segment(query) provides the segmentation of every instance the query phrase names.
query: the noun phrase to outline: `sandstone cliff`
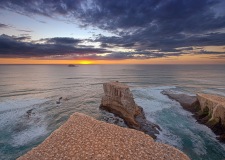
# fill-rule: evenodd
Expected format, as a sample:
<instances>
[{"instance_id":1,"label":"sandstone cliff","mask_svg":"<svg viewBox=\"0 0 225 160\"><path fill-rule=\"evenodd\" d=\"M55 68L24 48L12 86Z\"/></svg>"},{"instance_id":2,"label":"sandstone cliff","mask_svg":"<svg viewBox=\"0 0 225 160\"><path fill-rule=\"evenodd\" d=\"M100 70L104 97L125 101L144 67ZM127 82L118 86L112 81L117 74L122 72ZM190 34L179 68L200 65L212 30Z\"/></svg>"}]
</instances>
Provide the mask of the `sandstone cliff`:
<instances>
[{"instance_id":1,"label":"sandstone cliff","mask_svg":"<svg viewBox=\"0 0 225 160\"><path fill-rule=\"evenodd\" d=\"M219 139L225 142L225 97L218 96L209 94L197 94L197 98L200 104L200 109L197 113L197 115L200 121L201 122L205 124L213 130L216 134L220 135Z\"/></svg>"},{"instance_id":2,"label":"sandstone cliff","mask_svg":"<svg viewBox=\"0 0 225 160\"><path fill-rule=\"evenodd\" d=\"M131 128L132 128L143 131L148 134L155 138L156 138L155 134L159 133L158 132L159 127L156 125L146 120L145 115L142 108L135 103L133 96L128 86L122 83L116 82L110 82L108 83L104 83L103 86L104 91L104 95L101 102L100 108L104 109L115 114L120 117L124 119L125 123Z\"/></svg>"},{"instance_id":3,"label":"sandstone cliff","mask_svg":"<svg viewBox=\"0 0 225 160\"><path fill-rule=\"evenodd\" d=\"M189 159L185 154L173 147L168 145L155 142L151 137L147 135L142 132L138 131L132 129L124 128L111 124L96 120L88 116L79 113L75 113L60 127L51 134L46 140L36 147L24 155L17 159L22 160L41 160L48 159L48 160L55 159L86 159L109 160L122 159L137 160L146 159L151 160L155 159L164 160L187 160Z\"/></svg>"},{"instance_id":4,"label":"sandstone cliff","mask_svg":"<svg viewBox=\"0 0 225 160\"><path fill-rule=\"evenodd\" d=\"M218 139L223 142L225 142L225 97L218 96L209 94L197 94L197 96L191 96L183 94L175 94L171 92L167 91L163 91L162 93L166 95L170 98L175 100L179 102L183 108L187 110L192 112L194 115L193 115L197 120L200 123L207 125L215 134L219 135Z\"/></svg>"}]
</instances>

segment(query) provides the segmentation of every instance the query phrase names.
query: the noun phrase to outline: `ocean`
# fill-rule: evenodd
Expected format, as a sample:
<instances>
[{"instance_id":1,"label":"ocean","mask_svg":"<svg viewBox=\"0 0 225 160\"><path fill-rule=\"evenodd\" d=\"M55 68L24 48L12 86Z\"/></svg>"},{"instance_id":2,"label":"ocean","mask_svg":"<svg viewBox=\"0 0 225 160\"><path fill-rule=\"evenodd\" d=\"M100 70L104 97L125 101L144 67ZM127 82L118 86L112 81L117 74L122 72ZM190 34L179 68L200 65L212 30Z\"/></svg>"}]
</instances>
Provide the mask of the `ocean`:
<instances>
[{"instance_id":1,"label":"ocean","mask_svg":"<svg viewBox=\"0 0 225 160\"><path fill-rule=\"evenodd\" d=\"M225 145L216 140L216 135L207 127L196 122L191 113L182 109L179 103L160 93L164 90L171 90L177 93L183 93L191 95L198 93L210 93L225 96L225 65L80 65L77 67L69 67L66 65L0 65L0 159L14 159L22 155L32 148L39 144L56 129L66 121L70 115L77 111L91 116L100 120L105 120L107 113L98 109L103 95L103 89L102 84L111 81L117 81L125 83L129 85L137 104L143 107L147 119L159 125L162 130L158 136L157 141L163 143L170 144L181 150L194 160L220 160L225 159ZM61 104L55 103L62 97ZM119 121L121 126L125 125Z\"/></svg>"}]
</instances>

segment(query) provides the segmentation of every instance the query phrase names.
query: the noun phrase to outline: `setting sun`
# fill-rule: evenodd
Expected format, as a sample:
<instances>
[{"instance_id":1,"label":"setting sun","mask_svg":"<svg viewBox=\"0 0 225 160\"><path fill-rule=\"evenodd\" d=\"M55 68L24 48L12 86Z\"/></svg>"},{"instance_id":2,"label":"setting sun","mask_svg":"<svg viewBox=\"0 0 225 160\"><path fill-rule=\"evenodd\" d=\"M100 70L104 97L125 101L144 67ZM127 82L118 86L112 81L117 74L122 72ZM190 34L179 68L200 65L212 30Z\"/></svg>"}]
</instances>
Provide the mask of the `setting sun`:
<instances>
[{"instance_id":1,"label":"setting sun","mask_svg":"<svg viewBox=\"0 0 225 160\"><path fill-rule=\"evenodd\" d=\"M84 65L91 64L92 64L92 62L88 60L83 60L78 63L82 64L86 64Z\"/></svg>"}]
</instances>

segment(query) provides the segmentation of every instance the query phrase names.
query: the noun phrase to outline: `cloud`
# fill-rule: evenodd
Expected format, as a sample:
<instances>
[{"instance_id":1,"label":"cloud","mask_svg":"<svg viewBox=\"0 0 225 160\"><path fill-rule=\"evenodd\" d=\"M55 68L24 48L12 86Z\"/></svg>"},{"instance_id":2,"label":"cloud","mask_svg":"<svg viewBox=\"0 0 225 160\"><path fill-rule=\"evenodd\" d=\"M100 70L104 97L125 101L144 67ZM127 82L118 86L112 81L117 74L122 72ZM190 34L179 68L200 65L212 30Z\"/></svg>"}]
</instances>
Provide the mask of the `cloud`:
<instances>
[{"instance_id":1,"label":"cloud","mask_svg":"<svg viewBox=\"0 0 225 160\"><path fill-rule=\"evenodd\" d=\"M82 59L86 58L91 59L103 59L101 60L109 59L113 60L130 59L139 59L154 58L172 56L178 56L182 53L172 53L170 54L160 53L153 51L138 50L129 52L117 52L104 49L100 48L95 48L91 46L80 45L79 43L84 41L83 40L71 38L63 37L59 37L42 39L36 42L29 40L31 40L30 36L26 35L18 37L16 36L9 36L4 34L0 36L0 57L3 58L32 58L47 59L45 58L54 59L65 59L69 58L78 59Z\"/></svg>"},{"instance_id":2,"label":"cloud","mask_svg":"<svg viewBox=\"0 0 225 160\"><path fill-rule=\"evenodd\" d=\"M17 41L13 43L19 43L24 50L34 46L34 50L38 55L60 54L72 53L77 54L88 52L85 56L95 58L121 59L138 58L150 58L174 56L178 56L191 53L198 54L208 54L208 52L203 52L195 51L193 47L214 46L225 46L225 13L223 10L225 3L221 0L159 0L137 0L133 1L125 0L78 0L74 1L70 0L57 0L53 1L47 0L34 0L30 1L24 0L9 0L0 2L1 8L17 12L24 15L31 16L39 15L76 23L83 27L88 26L96 27L114 34L114 36L108 37L103 35L99 35L91 42L99 42L102 49L90 47L78 46L83 40L64 37L58 37L41 40L45 43L32 43ZM126 50L122 52L115 52L116 47ZM213 51L209 54L221 54L221 52ZM106 56L98 56L96 52L104 54ZM128 52L127 50L133 50Z\"/></svg>"},{"instance_id":3,"label":"cloud","mask_svg":"<svg viewBox=\"0 0 225 160\"><path fill-rule=\"evenodd\" d=\"M42 39L43 40L47 42L47 43L60 44L69 44L69 45L73 44L77 44L82 42L84 40L71 38L65 37L54 37L56 38L52 38Z\"/></svg>"},{"instance_id":4,"label":"cloud","mask_svg":"<svg viewBox=\"0 0 225 160\"><path fill-rule=\"evenodd\" d=\"M62 1L58 0L54 1L44 0L41 1L37 0L30 1L24 0L15 1L11 0L0 2L2 8L16 11L26 15L41 15L55 18L60 16L77 19L81 22L81 25L89 25L96 26L103 29L115 31L119 31L119 29L125 29L124 32L129 31L134 31L141 28L150 28L157 32L171 33L184 31L189 32L203 32L209 29L215 29L224 28L225 21L224 16L215 16L217 13L213 7L219 4L222 0L204 0L199 1L193 0L185 1L187 0L156 0L158 1L140 0L131 1L125 0L124 1L118 0L109 1L101 0L78 0L74 1L68 0Z\"/></svg>"},{"instance_id":5,"label":"cloud","mask_svg":"<svg viewBox=\"0 0 225 160\"><path fill-rule=\"evenodd\" d=\"M0 28L10 28L10 26L5 24L0 23Z\"/></svg>"},{"instance_id":6,"label":"cloud","mask_svg":"<svg viewBox=\"0 0 225 160\"><path fill-rule=\"evenodd\" d=\"M37 43L30 41L23 41L29 39L29 37L20 37L4 35L0 35L0 57L28 58L35 57L41 57L59 55L63 56L68 55L74 54L79 56L93 54L109 53L110 51L105 50L105 49L89 47L81 47L74 45L75 44L70 42L74 41L72 42L77 42L77 40L76 39L62 38L56 38L48 39L46 42L42 43ZM64 39L64 43L57 43L63 41Z\"/></svg>"},{"instance_id":7,"label":"cloud","mask_svg":"<svg viewBox=\"0 0 225 160\"><path fill-rule=\"evenodd\" d=\"M112 60L135 59L143 59L158 58L176 56L180 56L185 54L189 54L191 50L194 54L210 54L221 55L225 54L225 52L211 52L204 50L200 47L194 47L198 49L196 51L191 47L183 47L169 50L163 49L165 50L153 50L137 49L129 52L123 51L118 51L118 52L102 48L95 48L92 46L80 45L79 43L83 42L84 40L77 39L64 37L57 37L51 38L41 39L37 41L32 41L30 35L19 36L21 37L13 36L9 36L4 34L0 36L0 58L27 58L50 59L92 59L105 60L109 59Z\"/></svg>"}]
</instances>

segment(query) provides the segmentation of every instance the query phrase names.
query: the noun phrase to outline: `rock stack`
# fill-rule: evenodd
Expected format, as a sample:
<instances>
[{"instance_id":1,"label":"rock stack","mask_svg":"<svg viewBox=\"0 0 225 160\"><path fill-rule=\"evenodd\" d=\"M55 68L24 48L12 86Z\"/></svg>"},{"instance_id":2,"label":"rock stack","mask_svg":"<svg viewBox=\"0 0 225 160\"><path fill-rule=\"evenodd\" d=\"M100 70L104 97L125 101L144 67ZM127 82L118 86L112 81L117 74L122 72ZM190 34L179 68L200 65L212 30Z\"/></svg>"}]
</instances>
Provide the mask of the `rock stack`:
<instances>
[{"instance_id":1,"label":"rock stack","mask_svg":"<svg viewBox=\"0 0 225 160\"><path fill-rule=\"evenodd\" d=\"M108 83L104 83L103 86L104 91L104 95L101 102L100 108L108 111L120 117L124 120L128 127L143 131L148 134L154 138L156 138L156 134L158 133L159 126L156 125L146 120L146 118L142 108L135 103L133 96L128 86L122 83L116 82L110 82Z\"/></svg>"}]
</instances>

